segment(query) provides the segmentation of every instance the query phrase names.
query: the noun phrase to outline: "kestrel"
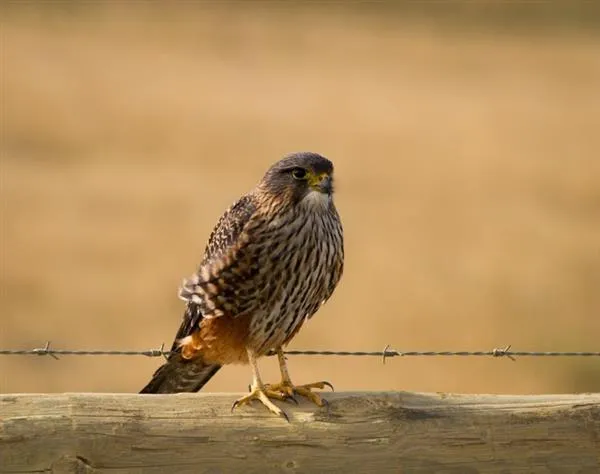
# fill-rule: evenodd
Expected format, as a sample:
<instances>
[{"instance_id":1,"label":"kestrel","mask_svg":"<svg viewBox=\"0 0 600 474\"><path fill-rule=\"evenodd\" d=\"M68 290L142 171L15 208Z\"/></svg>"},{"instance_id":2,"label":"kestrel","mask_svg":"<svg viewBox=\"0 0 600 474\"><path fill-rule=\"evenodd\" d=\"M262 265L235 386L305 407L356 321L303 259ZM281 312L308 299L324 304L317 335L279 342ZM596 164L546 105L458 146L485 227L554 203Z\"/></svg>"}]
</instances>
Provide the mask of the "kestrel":
<instances>
[{"instance_id":1,"label":"kestrel","mask_svg":"<svg viewBox=\"0 0 600 474\"><path fill-rule=\"evenodd\" d=\"M250 364L254 376L249 394L237 400L232 408L258 399L272 412L287 419L285 413L270 400L284 400L298 394L321 406L326 402L311 389L323 389L328 383L324 381L294 386L289 375L283 348L297 333L305 321L315 314L323 303L330 298L342 275L344 258L342 223L333 202L333 163L317 153L303 152L288 155L273 165L253 190L243 196L224 213L211 234L198 270L191 278L185 279L178 295L187 303L182 323L178 331L167 362L158 369L142 393L197 392L223 365L237 363ZM281 383L263 384L256 360L272 351L277 353L281 374Z\"/></svg>"}]
</instances>

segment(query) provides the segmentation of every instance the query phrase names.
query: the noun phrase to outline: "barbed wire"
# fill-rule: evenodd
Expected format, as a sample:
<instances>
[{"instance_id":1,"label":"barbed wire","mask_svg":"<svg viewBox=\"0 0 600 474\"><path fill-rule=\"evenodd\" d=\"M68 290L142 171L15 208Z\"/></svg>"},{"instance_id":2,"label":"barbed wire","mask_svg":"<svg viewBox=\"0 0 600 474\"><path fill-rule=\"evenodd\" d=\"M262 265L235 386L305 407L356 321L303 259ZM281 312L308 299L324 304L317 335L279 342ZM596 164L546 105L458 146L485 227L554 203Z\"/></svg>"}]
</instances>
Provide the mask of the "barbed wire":
<instances>
[{"instance_id":1,"label":"barbed wire","mask_svg":"<svg viewBox=\"0 0 600 474\"><path fill-rule=\"evenodd\" d=\"M401 351L393 349L387 344L382 351L349 351L327 350L292 350L284 351L284 355L325 356L381 357L383 364L387 358L396 357L425 356L442 356L460 357L469 356L478 357L485 356L497 358L506 357L514 361L518 357L600 357L600 352L580 351L573 352L559 351L511 351L511 345L484 351ZM140 350L86 350L54 349L48 340L43 347L28 349L0 349L0 355L27 355L48 356L58 360L60 356L68 355L81 356L98 356L102 355L115 356L139 356L168 358L171 352L164 350L164 342L158 349ZM276 355L273 350L267 355Z\"/></svg>"}]
</instances>

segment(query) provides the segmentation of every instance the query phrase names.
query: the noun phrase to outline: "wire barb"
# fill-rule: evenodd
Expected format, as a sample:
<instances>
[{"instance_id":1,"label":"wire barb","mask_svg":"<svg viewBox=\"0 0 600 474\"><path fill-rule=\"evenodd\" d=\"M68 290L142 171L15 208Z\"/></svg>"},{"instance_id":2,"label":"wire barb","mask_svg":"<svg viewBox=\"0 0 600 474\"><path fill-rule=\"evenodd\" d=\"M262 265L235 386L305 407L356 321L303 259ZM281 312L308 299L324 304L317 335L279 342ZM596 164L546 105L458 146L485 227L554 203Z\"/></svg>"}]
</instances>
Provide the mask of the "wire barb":
<instances>
[{"instance_id":1,"label":"wire barb","mask_svg":"<svg viewBox=\"0 0 600 474\"><path fill-rule=\"evenodd\" d=\"M147 356L148 357L161 357L161 356L166 360L168 360L168 355L169 357L170 352L166 352L164 351L165 343L163 342L158 349L151 349L150 351L146 351L143 355Z\"/></svg>"},{"instance_id":2,"label":"wire barb","mask_svg":"<svg viewBox=\"0 0 600 474\"><path fill-rule=\"evenodd\" d=\"M494 348L492 351L492 356L495 357L501 357L505 356L512 360L513 362L517 359L511 355L509 351L510 351L511 345L507 345L504 349Z\"/></svg>"},{"instance_id":3,"label":"wire barb","mask_svg":"<svg viewBox=\"0 0 600 474\"><path fill-rule=\"evenodd\" d=\"M385 365L386 359L387 357L402 356L403 354L397 351L393 350L389 351L390 346L391 345L387 344L384 349L382 355L382 364Z\"/></svg>"},{"instance_id":4,"label":"wire barb","mask_svg":"<svg viewBox=\"0 0 600 474\"><path fill-rule=\"evenodd\" d=\"M32 349L32 352L40 356L48 355L56 360L60 360L59 359L54 352L50 348L51 341L46 341L45 346L42 348L36 348Z\"/></svg>"}]
</instances>

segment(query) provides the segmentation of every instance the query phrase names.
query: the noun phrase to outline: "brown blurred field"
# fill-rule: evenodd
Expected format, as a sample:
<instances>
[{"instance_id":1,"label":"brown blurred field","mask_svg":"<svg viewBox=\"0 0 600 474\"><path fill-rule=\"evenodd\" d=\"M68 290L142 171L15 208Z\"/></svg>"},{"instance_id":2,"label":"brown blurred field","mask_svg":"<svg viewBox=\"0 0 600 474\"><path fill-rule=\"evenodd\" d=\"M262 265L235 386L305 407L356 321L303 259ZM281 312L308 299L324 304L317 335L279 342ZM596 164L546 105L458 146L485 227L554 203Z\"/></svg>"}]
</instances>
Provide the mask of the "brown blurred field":
<instances>
[{"instance_id":1,"label":"brown blurred field","mask_svg":"<svg viewBox=\"0 0 600 474\"><path fill-rule=\"evenodd\" d=\"M387 344L399 350L486 350L511 343L516 350L600 350L600 36L574 28L531 32L451 27L394 13L369 15L340 9L230 8L143 9L110 7L56 11L30 7L2 12L1 271L0 348L32 348L50 340L56 348L147 349L171 342L184 308L175 295L181 279L194 271L213 223L232 201L253 186L267 167L286 152L307 149L323 153L336 163L337 201L345 225L347 262L344 280L334 297L292 343L291 348L381 350ZM289 367L298 382L327 378L340 390L353 389L520 393L600 391L600 360L523 358L515 362L482 358L395 358L382 365L379 359L293 357ZM59 362L49 358L0 356L0 392L138 391L161 361L139 357L63 357ZM208 391L244 391L251 377L248 367L229 367L212 379ZM263 360L265 379L277 377L275 360Z\"/></svg>"}]
</instances>

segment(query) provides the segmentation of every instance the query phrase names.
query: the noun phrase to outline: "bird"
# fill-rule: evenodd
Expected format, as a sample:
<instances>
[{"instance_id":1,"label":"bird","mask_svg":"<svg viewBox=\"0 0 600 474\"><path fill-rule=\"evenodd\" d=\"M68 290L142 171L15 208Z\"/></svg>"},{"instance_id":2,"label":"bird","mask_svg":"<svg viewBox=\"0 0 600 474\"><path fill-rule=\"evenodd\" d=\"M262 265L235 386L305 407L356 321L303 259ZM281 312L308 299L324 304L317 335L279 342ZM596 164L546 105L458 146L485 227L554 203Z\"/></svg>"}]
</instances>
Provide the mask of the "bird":
<instances>
[{"instance_id":1,"label":"bird","mask_svg":"<svg viewBox=\"0 0 600 474\"><path fill-rule=\"evenodd\" d=\"M232 409L258 401L274 414L288 419L287 415L271 400L296 400L295 395L301 395L322 408L327 402L312 390L334 386L325 381L296 385L291 381L283 348L292 340L306 321L311 318L332 295L342 277L344 265L344 247L342 222L333 200L333 163L322 155L312 152L289 153L272 165L253 189L239 199L220 217L209 238L200 265L192 276L183 280L178 296L186 303L183 318L166 362L156 370L150 382L141 390L142 394L197 392L226 364L249 364L253 377L248 394L234 401ZM256 359L273 353L277 354L281 377L280 383L267 384L262 381Z\"/></svg>"}]
</instances>

